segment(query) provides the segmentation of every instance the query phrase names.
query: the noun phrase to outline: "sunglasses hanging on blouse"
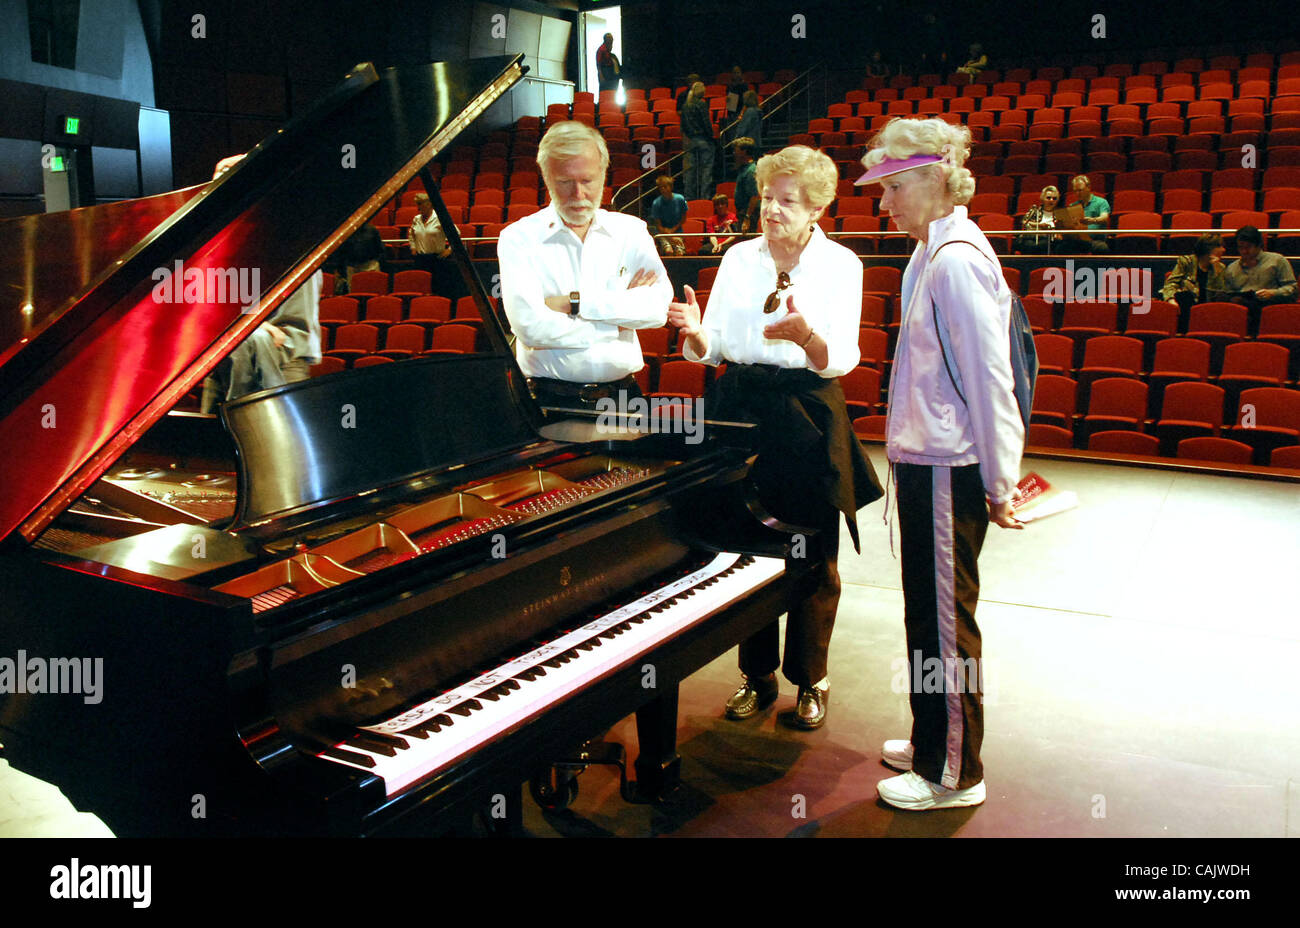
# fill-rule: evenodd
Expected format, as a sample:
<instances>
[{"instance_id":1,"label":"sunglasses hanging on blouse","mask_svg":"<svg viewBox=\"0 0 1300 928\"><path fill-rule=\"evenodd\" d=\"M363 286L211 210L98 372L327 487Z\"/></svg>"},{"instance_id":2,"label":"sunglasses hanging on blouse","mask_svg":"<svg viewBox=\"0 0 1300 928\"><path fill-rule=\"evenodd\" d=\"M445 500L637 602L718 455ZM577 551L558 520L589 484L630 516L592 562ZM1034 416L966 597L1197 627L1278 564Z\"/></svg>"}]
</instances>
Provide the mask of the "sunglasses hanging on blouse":
<instances>
[{"instance_id":1,"label":"sunglasses hanging on blouse","mask_svg":"<svg viewBox=\"0 0 1300 928\"><path fill-rule=\"evenodd\" d=\"M791 286L791 282L789 274L785 270L778 273L776 288L766 299L763 310L764 314L772 314L780 305L780 292Z\"/></svg>"}]
</instances>

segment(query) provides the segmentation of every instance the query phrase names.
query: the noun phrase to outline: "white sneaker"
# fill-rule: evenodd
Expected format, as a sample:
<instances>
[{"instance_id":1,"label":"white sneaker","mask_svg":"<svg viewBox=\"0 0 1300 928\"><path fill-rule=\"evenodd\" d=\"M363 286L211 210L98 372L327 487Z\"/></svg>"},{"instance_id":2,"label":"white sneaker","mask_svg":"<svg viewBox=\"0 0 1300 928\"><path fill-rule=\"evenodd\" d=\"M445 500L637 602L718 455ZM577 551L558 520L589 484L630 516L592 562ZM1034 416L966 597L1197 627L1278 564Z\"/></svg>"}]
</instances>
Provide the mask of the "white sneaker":
<instances>
[{"instance_id":1,"label":"white sneaker","mask_svg":"<svg viewBox=\"0 0 1300 928\"><path fill-rule=\"evenodd\" d=\"M913 746L909 740L887 740L882 747L882 760L886 765L901 771L911 771L913 763Z\"/></svg>"},{"instance_id":2,"label":"white sneaker","mask_svg":"<svg viewBox=\"0 0 1300 928\"><path fill-rule=\"evenodd\" d=\"M917 811L981 805L985 800L986 792L983 781L967 789L953 790L929 782L913 771L878 782L877 788L880 798L890 805L901 809Z\"/></svg>"}]
</instances>

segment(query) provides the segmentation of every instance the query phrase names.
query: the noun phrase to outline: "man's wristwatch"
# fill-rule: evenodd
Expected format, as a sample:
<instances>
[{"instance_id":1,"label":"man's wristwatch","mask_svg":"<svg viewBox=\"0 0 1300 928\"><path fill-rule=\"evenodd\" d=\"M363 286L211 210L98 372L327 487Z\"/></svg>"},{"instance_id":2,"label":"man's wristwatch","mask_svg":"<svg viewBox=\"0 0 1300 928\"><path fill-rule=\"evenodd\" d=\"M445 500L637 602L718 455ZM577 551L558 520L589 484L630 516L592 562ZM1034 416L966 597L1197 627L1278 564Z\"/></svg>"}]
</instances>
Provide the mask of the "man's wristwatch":
<instances>
[{"instance_id":1,"label":"man's wristwatch","mask_svg":"<svg viewBox=\"0 0 1300 928\"><path fill-rule=\"evenodd\" d=\"M577 317L579 313L580 303L580 292L575 290L570 292L569 297L570 306L569 313L570 317Z\"/></svg>"}]
</instances>

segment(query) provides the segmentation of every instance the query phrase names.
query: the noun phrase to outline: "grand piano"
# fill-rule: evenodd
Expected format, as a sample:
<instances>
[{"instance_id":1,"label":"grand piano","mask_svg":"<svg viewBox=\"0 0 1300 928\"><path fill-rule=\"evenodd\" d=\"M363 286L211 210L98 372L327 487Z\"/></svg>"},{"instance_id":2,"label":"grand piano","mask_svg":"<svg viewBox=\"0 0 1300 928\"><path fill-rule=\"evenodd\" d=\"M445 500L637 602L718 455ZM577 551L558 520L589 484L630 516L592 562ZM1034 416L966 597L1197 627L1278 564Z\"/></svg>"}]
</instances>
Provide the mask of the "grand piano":
<instances>
[{"instance_id":1,"label":"grand piano","mask_svg":"<svg viewBox=\"0 0 1300 928\"><path fill-rule=\"evenodd\" d=\"M186 410L185 397L385 203L413 179L428 189L447 229L454 229L427 165L524 73L518 56L384 71L359 65L332 92L212 183L150 198L0 223L0 446L5 452L0 508L0 663L0 744L10 765L58 785L78 808L96 813L119 835L327 834L384 835L518 829L525 781L572 790L548 772L630 713L637 713L636 795L652 800L671 792L680 774L675 738L678 682L783 612L813 566L786 559L793 531L762 512L746 479L754 441L745 424L706 423L701 442L663 428L612 430L588 418L540 409L528 392L498 317L457 235L452 248L483 319L483 349L472 354L429 356L315 377L230 400L215 417ZM182 269L235 274L226 293L159 289L159 280ZM255 273L260 293L245 304L234 280Z\"/></svg>"}]
</instances>

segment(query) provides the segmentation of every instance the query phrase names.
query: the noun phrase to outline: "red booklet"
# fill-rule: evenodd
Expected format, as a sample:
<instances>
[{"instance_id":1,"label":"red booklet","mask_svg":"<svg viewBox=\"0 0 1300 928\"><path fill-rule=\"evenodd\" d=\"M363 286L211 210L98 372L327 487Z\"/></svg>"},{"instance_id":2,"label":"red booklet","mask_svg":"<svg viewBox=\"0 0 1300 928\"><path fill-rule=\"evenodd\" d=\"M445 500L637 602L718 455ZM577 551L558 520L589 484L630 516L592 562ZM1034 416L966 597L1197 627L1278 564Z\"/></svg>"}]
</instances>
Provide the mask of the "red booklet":
<instances>
[{"instance_id":1,"label":"red booklet","mask_svg":"<svg viewBox=\"0 0 1300 928\"><path fill-rule=\"evenodd\" d=\"M1021 495L1020 499L1013 503L1013 511L1018 519L1023 522L1029 522L1078 507L1078 498L1074 492L1055 487L1038 474L1030 471L1018 484Z\"/></svg>"}]
</instances>

